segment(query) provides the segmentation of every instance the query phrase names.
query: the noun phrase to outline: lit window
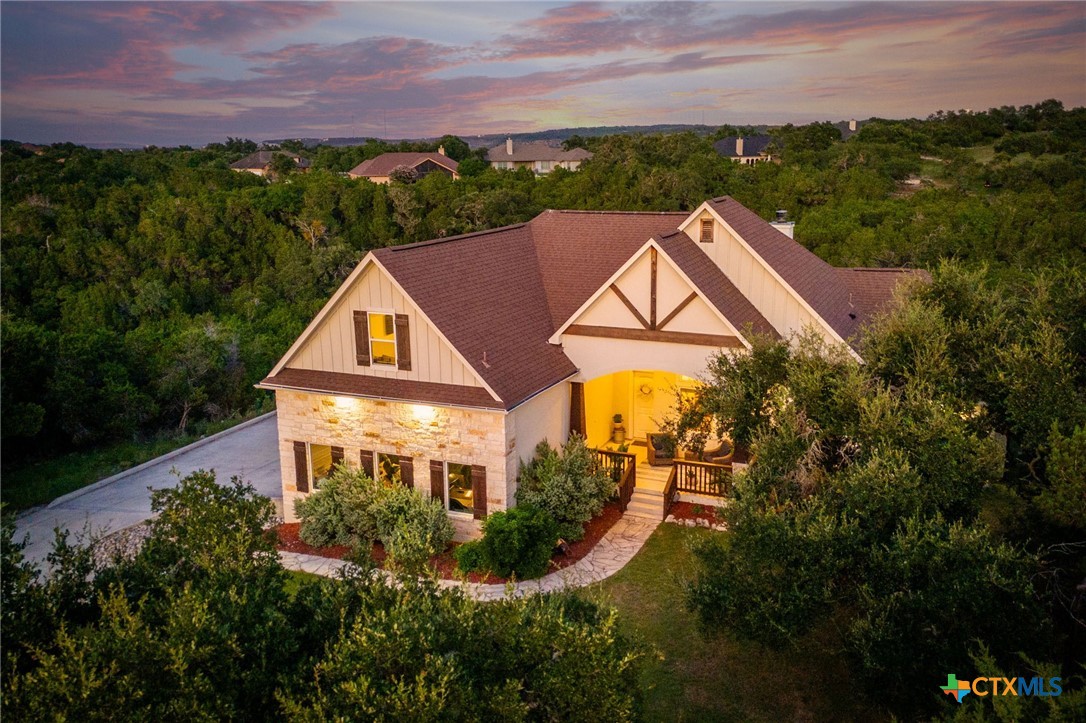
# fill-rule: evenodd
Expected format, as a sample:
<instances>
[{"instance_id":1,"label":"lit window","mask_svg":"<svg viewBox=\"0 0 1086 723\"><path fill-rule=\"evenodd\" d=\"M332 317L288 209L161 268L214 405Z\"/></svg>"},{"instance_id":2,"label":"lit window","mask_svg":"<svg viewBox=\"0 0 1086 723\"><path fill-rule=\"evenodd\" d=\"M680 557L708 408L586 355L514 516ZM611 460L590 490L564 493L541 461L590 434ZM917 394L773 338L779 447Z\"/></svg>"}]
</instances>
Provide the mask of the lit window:
<instances>
[{"instance_id":1,"label":"lit window","mask_svg":"<svg viewBox=\"0 0 1086 723\"><path fill-rule=\"evenodd\" d=\"M398 485L402 484L400 459L398 455L378 453L377 458L378 463L377 470L378 480L388 486Z\"/></svg>"},{"instance_id":2,"label":"lit window","mask_svg":"<svg viewBox=\"0 0 1086 723\"><path fill-rule=\"evenodd\" d=\"M471 466L465 464L447 463L447 487L448 491L447 498L449 511L456 512L472 513L474 508L471 472Z\"/></svg>"},{"instance_id":3,"label":"lit window","mask_svg":"<svg viewBox=\"0 0 1086 723\"><path fill-rule=\"evenodd\" d=\"M310 444L311 472L312 486L313 490L319 488L321 482L328 477L331 472L333 464L331 446L316 444Z\"/></svg>"},{"instance_id":4,"label":"lit window","mask_svg":"<svg viewBox=\"0 0 1086 723\"><path fill-rule=\"evenodd\" d=\"M370 336L371 356L373 364L379 364L395 366L397 359L394 316L392 314L376 313L370 312L369 317L369 328Z\"/></svg>"}]
</instances>

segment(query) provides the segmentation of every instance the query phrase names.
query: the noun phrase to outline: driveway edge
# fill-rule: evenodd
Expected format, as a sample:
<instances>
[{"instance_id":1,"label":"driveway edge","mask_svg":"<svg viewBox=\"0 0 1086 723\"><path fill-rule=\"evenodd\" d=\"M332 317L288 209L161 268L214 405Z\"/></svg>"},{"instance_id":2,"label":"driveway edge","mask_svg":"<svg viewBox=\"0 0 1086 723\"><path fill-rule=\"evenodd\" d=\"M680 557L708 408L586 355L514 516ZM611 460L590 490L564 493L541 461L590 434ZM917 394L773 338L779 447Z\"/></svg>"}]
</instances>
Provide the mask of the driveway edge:
<instances>
[{"instance_id":1,"label":"driveway edge","mask_svg":"<svg viewBox=\"0 0 1086 723\"><path fill-rule=\"evenodd\" d=\"M169 460L221 438L256 424L276 414L274 410L198 440L183 447L174 450L116 474L56 498L46 505L46 509L52 508L88 493L119 481L153 466Z\"/></svg>"}]
</instances>

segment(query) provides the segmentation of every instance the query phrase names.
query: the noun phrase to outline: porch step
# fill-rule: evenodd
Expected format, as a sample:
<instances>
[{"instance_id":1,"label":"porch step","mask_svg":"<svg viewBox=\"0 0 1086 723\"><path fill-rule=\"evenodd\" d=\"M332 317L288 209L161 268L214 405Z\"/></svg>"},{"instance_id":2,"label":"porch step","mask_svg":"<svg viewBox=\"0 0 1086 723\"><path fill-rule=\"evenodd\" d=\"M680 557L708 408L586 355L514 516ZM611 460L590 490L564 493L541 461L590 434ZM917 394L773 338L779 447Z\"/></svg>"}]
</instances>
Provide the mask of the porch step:
<instances>
[{"instance_id":1,"label":"porch step","mask_svg":"<svg viewBox=\"0 0 1086 723\"><path fill-rule=\"evenodd\" d=\"M663 492L649 489L635 488L625 514L659 520L663 518Z\"/></svg>"}]
</instances>

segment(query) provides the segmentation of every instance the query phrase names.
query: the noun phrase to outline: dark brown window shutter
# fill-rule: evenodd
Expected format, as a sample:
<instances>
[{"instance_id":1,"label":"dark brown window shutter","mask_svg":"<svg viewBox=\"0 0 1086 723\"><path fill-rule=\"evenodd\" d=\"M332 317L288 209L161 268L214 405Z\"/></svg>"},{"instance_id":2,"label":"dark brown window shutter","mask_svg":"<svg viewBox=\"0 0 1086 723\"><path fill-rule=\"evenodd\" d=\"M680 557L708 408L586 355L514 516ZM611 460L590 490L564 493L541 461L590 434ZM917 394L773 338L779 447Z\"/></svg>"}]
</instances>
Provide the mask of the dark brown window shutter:
<instances>
[{"instance_id":1,"label":"dark brown window shutter","mask_svg":"<svg viewBox=\"0 0 1086 723\"><path fill-rule=\"evenodd\" d=\"M367 366L371 365L368 323L368 318L366 312L355 310L353 314L356 354L356 365Z\"/></svg>"},{"instance_id":2,"label":"dark brown window shutter","mask_svg":"<svg viewBox=\"0 0 1086 723\"><path fill-rule=\"evenodd\" d=\"M362 450L360 452L360 465L365 474L374 480L374 455L372 451Z\"/></svg>"},{"instance_id":3,"label":"dark brown window shutter","mask_svg":"<svg viewBox=\"0 0 1086 723\"><path fill-rule=\"evenodd\" d=\"M471 469L473 502L473 515L474 519L484 519L487 515L487 495L486 468L478 465L472 465Z\"/></svg>"},{"instance_id":4,"label":"dark brown window shutter","mask_svg":"<svg viewBox=\"0 0 1086 723\"><path fill-rule=\"evenodd\" d=\"M397 352L397 368L400 370L411 371L411 351L409 329L409 320L407 314L395 314L395 332Z\"/></svg>"},{"instance_id":5,"label":"dark brown window shutter","mask_svg":"<svg viewBox=\"0 0 1086 723\"><path fill-rule=\"evenodd\" d=\"M569 428L570 434L577 433L584 437L586 436L586 416L585 403L584 384L579 382L570 382L570 424Z\"/></svg>"},{"instance_id":6,"label":"dark brown window shutter","mask_svg":"<svg viewBox=\"0 0 1086 723\"><path fill-rule=\"evenodd\" d=\"M430 474L431 494L432 498L439 499L444 507L445 505L445 475L443 462L436 460L430 460Z\"/></svg>"},{"instance_id":7,"label":"dark brown window shutter","mask_svg":"<svg viewBox=\"0 0 1086 723\"><path fill-rule=\"evenodd\" d=\"M399 463L400 467L401 482L405 487L412 488L414 487L414 483L413 462L412 458L406 457L400 457Z\"/></svg>"},{"instance_id":8,"label":"dark brown window shutter","mask_svg":"<svg viewBox=\"0 0 1086 723\"><path fill-rule=\"evenodd\" d=\"M331 462L333 467L342 463L344 458L344 449L341 447L333 446L330 448L331 458Z\"/></svg>"},{"instance_id":9,"label":"dark brown window shutter","mask_svg":"<svg viewBox=\"0 0 1086 723\"><path fill-rule=\"evenodd\" d=\"M309 477L306 442L296 441L293 444L296 473L296 486L298 492L309 492Z\"/></svg>"}]
</instances>

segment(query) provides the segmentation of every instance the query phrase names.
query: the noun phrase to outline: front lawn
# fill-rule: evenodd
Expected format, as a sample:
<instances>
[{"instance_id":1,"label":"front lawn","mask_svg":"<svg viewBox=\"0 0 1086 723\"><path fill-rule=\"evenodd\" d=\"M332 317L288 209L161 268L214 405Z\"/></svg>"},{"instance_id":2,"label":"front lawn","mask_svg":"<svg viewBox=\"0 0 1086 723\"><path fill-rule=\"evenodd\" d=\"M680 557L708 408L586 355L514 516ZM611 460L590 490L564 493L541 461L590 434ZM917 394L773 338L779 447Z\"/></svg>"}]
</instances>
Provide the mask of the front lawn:
<instances>
[{"instance_id":1,"label":"front lawn","mask_svg":"<svg viewBox=\"0 0 1086 723\"><path fill-rule=\"evenodd\" d=\"M627 629L658 648L663 659L648 663L642 680L646 721L869 720L883 717L860 701L851 689L846 663L832 653L833 636L829 628L809 637L796 649L776 651L722 633L708 639L700 633L696 618L684 607L680 580L691 576L694 563L685 543L696 535L726 534L662 523L636 557L616 575L587 590L617 607Z\"/></svg>"}]
</instances>

